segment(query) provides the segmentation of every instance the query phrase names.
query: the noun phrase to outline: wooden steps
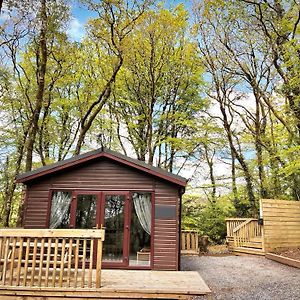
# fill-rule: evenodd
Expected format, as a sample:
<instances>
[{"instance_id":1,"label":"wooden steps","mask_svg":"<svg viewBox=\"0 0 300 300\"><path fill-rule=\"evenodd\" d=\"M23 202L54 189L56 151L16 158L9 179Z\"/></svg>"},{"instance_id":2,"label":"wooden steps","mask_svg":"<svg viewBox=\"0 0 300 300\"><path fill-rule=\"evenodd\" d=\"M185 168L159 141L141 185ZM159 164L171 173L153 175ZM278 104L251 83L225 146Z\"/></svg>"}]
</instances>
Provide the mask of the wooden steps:
<instances>
[{"instance_id":1,"label":"wooden steps","mask_svg":"<svg viewBox=\"0 0 300 300\"><path fill-rule=\"evenodd\" d=\"M250 239L250 241L242 243L240 247L234 247L232 243L230 249L233 253L238 254L242 253L245 254L259 255L263 255L265 254L263 250L262 249L262 237L254 237Z\"/></svg>"},{"instance_id":2,"label":"wooden steps","mask_svg":"<svg viewBox=\"0 0 300 300\"><path fill-rule=\"evenodd\" d=\"M252 239L248 242L244 242L242 245L242 247L250 248L261 249L262 249L262 241L253 241Z\"/></svg>"},{"instance_id":3,"label":"wooden steps","mask_svg":"<svg viewBox=\"0 0 300 300\"><path fill-rule=\"evenodd\" d=\"M228 249L232 252L236 254L245 254L264 255L263 239L262 237L263 233L262 226L258 221L258 219L245 218L239 219L226 219L227 231L227 239Z\"/></svg>"},{"instance_id":4,"label":"wooden steps","mask_svg":"<svg viewBox=\"0 0 300 300\"><path fill-rule=\"evenodd\" d=\"M259 237L253 237L249 240L252 242L257 242L262 243L262 237L261 236Z\"/></svg>"},{"instance_id":5,"label":"wooden steps","mask_svg":"<svg viewBox=\"0 0 300 300\"><path fill-rule=\"evenodd\" d=\"M265 252L261 249L252 248L246 247L233 247L231 250L232 252L237 254L241 253L245 254L260 255L264 256L265 254Z\"/></svg>"}]
</instances>

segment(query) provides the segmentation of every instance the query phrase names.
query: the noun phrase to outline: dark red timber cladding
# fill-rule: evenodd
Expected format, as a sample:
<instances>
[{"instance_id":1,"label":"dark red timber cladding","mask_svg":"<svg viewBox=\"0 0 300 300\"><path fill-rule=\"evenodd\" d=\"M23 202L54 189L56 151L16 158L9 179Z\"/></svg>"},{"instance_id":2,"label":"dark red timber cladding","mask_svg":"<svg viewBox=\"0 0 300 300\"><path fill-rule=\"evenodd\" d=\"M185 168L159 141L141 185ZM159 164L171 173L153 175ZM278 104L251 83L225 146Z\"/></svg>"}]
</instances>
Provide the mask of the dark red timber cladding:
<instances>
[{"instance_id":1,"label":"dark red timber cladding","mask_svg":"<svg viewBox=\"0 0 300 300\"><path fill-rule=\"evenodd\" d=\"M46 228L48 224L46 224L48 212L48 201L50 185L48 181L46 183L45 181L36 184L27 186L27 196L25 200L25 213L24 228Z\"/></svg>"},{"instance_id":2,"label":"dark red timber cladding","mask_svg":"<svg viewBox=\"0 0 300 300\"><path fill-rule=\"evenodd\" d=\"M178 198L178 186L160 181L156 181L155 194L155 203L156 211L161 210L166 211L176 212L170 215L167 212L165 215L155 216L154 241L154 269L159 270L178 270Z\"/></svg>"},{"instance_id":3,"label":"dark red timber cladding","mask_svg":"<svg viewBox=\"0 0 300 300\"><path fill-rule=\"evenodd\" d=\"M85 165L68 170L39 179L30 184L28 182L28 196L26 206L26 213L24 223L24 228L42 228L47 226L46 219L48 204L49 190L73 190L77 189L94 190L120 190L124 191L133 190L154 191L154 178L127 167L105 159L101 159L97 161L86 163Z\"/></svg>"}]
</instances>

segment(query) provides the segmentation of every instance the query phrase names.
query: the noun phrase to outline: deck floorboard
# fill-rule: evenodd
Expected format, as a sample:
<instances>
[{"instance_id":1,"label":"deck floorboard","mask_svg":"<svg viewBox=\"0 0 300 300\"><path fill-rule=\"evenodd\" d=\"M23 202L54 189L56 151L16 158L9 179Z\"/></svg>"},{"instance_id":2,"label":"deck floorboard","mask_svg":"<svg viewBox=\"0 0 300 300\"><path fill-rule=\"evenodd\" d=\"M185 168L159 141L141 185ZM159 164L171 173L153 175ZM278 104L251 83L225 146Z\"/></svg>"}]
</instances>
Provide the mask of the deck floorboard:
<instances>
[{"instance_id":1,"label":"deck floorboard","mask_svg":"<svg viewBox=\"0 0 300 300\"><path fill-rule=\"evenodd\" d=\"M28 287L4 286L0 287L0 300L23 299L33 299L36 297L44 298L51 297L52 300L58 299L62 297L66 297L70 299L89 299L93 298L104 299L145 299L149 298L164 299L186 299L192 296L209 294L210 290L201 277L198 272L190 271L163 271L129 270L102 270L101 289L91 288L78 289L62 288L50 288L44 287L38 288Z\"/></svg>"}]
</instances>

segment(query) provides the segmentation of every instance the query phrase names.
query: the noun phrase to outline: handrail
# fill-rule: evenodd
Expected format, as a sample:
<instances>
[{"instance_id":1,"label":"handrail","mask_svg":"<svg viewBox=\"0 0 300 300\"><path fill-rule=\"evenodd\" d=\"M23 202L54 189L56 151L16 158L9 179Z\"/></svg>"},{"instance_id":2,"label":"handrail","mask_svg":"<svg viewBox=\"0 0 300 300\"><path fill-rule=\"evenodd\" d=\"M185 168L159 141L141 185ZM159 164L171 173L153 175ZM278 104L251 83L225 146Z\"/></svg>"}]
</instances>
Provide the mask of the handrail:
<instances>
[{"instance_id":1,"label":"handrail","mask_svg":"<svg viewBox=\"0 0 300 300\"><path fill-rule=\"evenodd\" d=\"M233 229L235 228L250 218L228 218L230 219L226 219L227 234L227 238L233 237Z\"/></svg>"},{"instance_id":2,"label":"handrail","mask_svg":"<svg viewBox=\"0 0 300 300\"><path fill-rule=\"evenodd\" d=\"M233 230L233 236L234 246L236 247L240 247L250 242L253 238L262 237L262 228L257 219L248 219L248 220L244 222L235 228Z\"/></svg>"},{"instance_id":3,"label":"handrail","mask_svg":"<svg viewBox=\"0 0 300 300\"><path fill-rule=\"evenodd\" d=\"M233 229L233 233L237 232L239 230L244 227L248 224L254 220L255 219L246 219L246 221L242 223L235 228Z\"/></svg>"},{"instance_id":4,"label":"handrail","mask_svg":"<svg viewBox=\"0 0 300 300\"><path fill-rule=\"evenodd\" d=\"M28 287L35 289L57 287L67 289L101 288L101 276L102 244L105 237L104 229L12 229L0 229L0 286L7 287Z\"/></svg>"},{"instance_id":5,"label":"handrail","mask_svg":"<svg viewBox=\"0 0 300 300\"><path fill-rule=\"evenodd\" d=\"M248 218L226 218L225 221L244 221L250 219Z\"/></svg>"}]
</instances>

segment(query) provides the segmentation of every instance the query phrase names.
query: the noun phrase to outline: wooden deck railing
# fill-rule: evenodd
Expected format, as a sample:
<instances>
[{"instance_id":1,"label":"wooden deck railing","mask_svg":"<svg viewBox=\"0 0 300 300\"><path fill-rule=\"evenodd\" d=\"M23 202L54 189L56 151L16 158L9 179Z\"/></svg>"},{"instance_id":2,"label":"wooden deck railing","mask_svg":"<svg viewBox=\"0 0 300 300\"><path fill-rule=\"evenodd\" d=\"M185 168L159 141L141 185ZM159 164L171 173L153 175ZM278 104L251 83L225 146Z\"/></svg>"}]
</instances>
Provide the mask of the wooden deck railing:
<instances>
[{"instance_id":1,"label":"wooden deck railing","mask_svg":"<svg viewBox=\"0 0 300 300\"><path fill-rule=\"evenodd\" d=\"M53 288L53 287L66 289L70 288L74 289L96 288L100 288L101 284L101 274L102 244L104 240L104 230L100 229L95 230L67 229L0 229L0 287L26 287L31 289L38 288Z\"/></svg>"},{"instance_id":2,"label":"wooden deck railing","mask_svg":"<svg viewBox=\"0 0 300 300\"><path fill-rule=\"evenodd\" d=\"M236 227L240 225L247 220L249 219L247 218L228 218L227 220L226 218L227 235L227 236L232 237L233 237L233 231Z\"/></svg>"},{"instance_id":3,"label":"wooden deck railing","mask_svg":"<svg viewBox=\"0 0 300 300\"><path fill-rule=\"evenodd\" d=\"M199 252L199 246L198 248L199 241L198 232L193 230L182 230L181 233L181 253L184 254L198 254Z\"/></svg>"},{"instance_id":4,"label":"wooden deck railing","mask_svg":"<svg viewBox=\"0 0 300 300\"><path fill-rule=\"evenodd\" d=\"M244 245L245 243L249 242L253 239L262 237L262 225L258 224L258 220L249 218L245 219L241 219L228 219L226 220L227 228L227 238L228 240L233 242L233 246L236 247L240 247Z\"/></svg>"}]
</instances>

